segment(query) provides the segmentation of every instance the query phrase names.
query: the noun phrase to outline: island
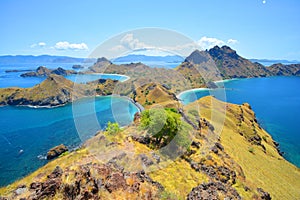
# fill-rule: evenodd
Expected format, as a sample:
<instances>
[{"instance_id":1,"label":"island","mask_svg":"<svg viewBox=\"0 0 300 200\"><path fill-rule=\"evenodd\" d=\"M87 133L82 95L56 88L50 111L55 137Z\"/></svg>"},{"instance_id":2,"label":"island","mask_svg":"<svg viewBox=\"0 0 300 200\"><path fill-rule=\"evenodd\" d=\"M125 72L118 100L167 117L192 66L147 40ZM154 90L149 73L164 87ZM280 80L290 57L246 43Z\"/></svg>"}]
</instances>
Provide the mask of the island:
<instances>
[{"instance_id":1,"label":"island","mask_svg":"<svg viewBox=\"0 0 300 200\"><path fill-rule=\"evenodd\" d=\"M31 88L10 88L0 89L0 105L29 106L61 106L85 97L99 95L116 95L125 96L142 106L144 110L135 114L133 122L129 125L121 128L115 123L108 123L106 130L100 130L76 150L60 156L31 174L0 190L1 199L45 199L49 198L76 199L116 199L121 196L130 199L218 199L222 198L233 199L299 199L300 177L299 169L284 159L278 149L278 143L261 127L251 106L247 103L239 105L223 102L211 96L207 96L187 105L181 103L176 94L191 88L207 87L212 88L218 87L212 82L227 78L242 78L276 76L299 76L300 64L287 65L279 64L266 67L258 63L254 63L240 56L228 46L217 47L204 51L196 50L174 69L152 68L142 63L136 63L116 65L105 58L100 58L85 73L107 73L128 75L130 79L124 82L103 79L82 84L77 84L43 68L34 73L47 75L46 80ZM219 121L215 121L214 116L224 116L221 130ZM205 79L201 75L206 74Z\"/></svg>"}]
</instances>

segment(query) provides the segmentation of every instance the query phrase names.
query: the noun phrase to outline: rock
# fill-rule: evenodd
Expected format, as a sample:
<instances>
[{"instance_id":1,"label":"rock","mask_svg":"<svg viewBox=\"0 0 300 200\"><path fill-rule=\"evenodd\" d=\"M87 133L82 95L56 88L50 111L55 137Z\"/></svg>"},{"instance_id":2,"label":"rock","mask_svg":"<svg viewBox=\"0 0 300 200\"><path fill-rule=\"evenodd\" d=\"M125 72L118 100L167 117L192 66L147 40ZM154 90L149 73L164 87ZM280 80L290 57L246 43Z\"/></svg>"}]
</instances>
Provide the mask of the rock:
<instances>
[{"instance_id":1,"label":"rock","mask_svg":"<svg viewBox=\"0 0 300 200\"><path fill-rule=\"evenodd\" d=\"M257 190L261 195L261 199L267 200L271 200L271 197L269 193L264 191L262 188L257 188Z\"/></svg>"},{"instance_id":2,"label":"rock","mask_svg":"<svg viewBox=\"0 0 300 200\"><path fill-rule=\"evenodd\" d=\"M126 180L125 179L122 173L118 172L114 172L116 173L112 173L108 178L105 184L105 188L110 192L120 189L124 189L123 190L127 188Z\"/></svg>"},{"instance_id":3,"label":"rock","mask_svg":"<svg viewBox=\"0 0 300 200\"><path fill-rule=\"evenodd\" d=\"M73 65L72 68L75 69L83 69L85 67L81 65Z\"/></svg>"},{"instance_id":4,"label":"rock","mask_svg":"<svg viewBox=\"0 0 300 200\"><path fill-rule=\"evenodd\" d=\"M201 143L200 142L192 141L192 144L191 145L199 149L201 145Z\"/></svg>"},{"instance_id":5,"label":"rock","mask_svg":"<svg viewBox=\"0 0 300 200\"><path fill-rule=\"evenodd\" d=\"M58 166L57 165L53 172L49 175L47 177L51 179L61 177L63 173L63 170Z\"/></svg>"},{"instance_id":6,"label":"rock","mask_svg":"<svg viewBox=\"0 0 300 200\"><path fill-rule=\"evenodd\" d=\"M207 88L214 89L218 88L218 87L214 82L210 81L206 83Z\"/></svg>"},{"instance_id":7,"label":"rock","mask_svg":"<svg viewBox=\"0 0 300 200\"><path fill-rule=\"evenodd\" d=\"M229 187L225 185L220 182L210 182L208 183L203 183L196 187L192 189L192 191L188 194L187 199L190 200L206 200L204 199L215 200L220 199L221 197L225 199L241 199L240 195L237 192L234 188Z\"/></svg>"},{"instance_id":8,"label":"rock","mask_svg":"<svg viewBox=\"0 0 300 200\"><path fill-rule=\"evenodd\" d=\"M134 115L134 120L133 120L135 124L139 124L141 116L142 115L138 112L137 111Z\"/></svg>"},{"instance_id":9,"label":"rock","mask_svg":"<svg viewBox=\"0 0 300 200\"><path fill-rule=\"evenodd\" d=\"M22 185L18 187L14 192L15 195L20 195L27 191L26 185Z\"/></svg>"},{"instance_id":10,"label":"rock","mask_svg":"<svg viewBox=\"0 0 300 200\"><path fill-rule=\"evenodd\" d=\"M65 145L61 144L61 145L55 147L49 150L47 154L47 159L49 160L57 157L63 153L67 151L68 151L68 149Z\"/></svg>"},{"instance_id":11,"label":"rock","mask_svg":"<svg viewBox=\"0 0 300 200\"><path fill-rule=\"evenodd\" d=\"M244 106L251 110L252 110L252 109L249 103L243 103L242 106Z\"/></svg>"},{"instance_id":12,"label":"rock","mask_svg":"<svg viewBox=\"0 0 300 200\"><path fill-rule=\"evenodd\" d=\"M156 163L160 163L160 156L156 154L155 154L153 151L152 156L156 161Z\"/></svg>"},{"instance_id":13,"label":"rock","mask_svg":"<svg viewBox=\"0 0 300 200\"><path fill-rule=\"evenodd\" d=\"M224 151L224 147L218 142L217 143L216 141L215 146L222 151Z\"/></svg>"},{"instance_id":14,"label":"rock","mask_svg":"<svg viewBox=\"0 0 300 200\"><path fill-rule=\"evenodd\" d=\"M147 167L154 164L155 163L144 154L140 154L139 156L145 166Z\"/></svg>"},{"instance_id":15,"label":"rock","mask_svg":"<svg viewBox=\"0 0 300 200\"><path fill-rule=\"evenodd\" d=\"M218 154L218 148L215 146L213 146L211 150L213 151L211 152L215 152L213 153Z\"/></svg>"},{"instance_id":16,"label":"rock","mask_svg":"<svg viewBox=\"0 0 300 200\"><path fill-rule=\"evenodd\" d=\"M62 180L61 179L62 174L63 172L62 170L58 165L51 174L47 176L47 178L45 182L37 183L31 183L30 185L30 189L35 191L29 196L29 200L45 199L46 198L54 197L61 185Z\"/></svg>"}]
</instances>

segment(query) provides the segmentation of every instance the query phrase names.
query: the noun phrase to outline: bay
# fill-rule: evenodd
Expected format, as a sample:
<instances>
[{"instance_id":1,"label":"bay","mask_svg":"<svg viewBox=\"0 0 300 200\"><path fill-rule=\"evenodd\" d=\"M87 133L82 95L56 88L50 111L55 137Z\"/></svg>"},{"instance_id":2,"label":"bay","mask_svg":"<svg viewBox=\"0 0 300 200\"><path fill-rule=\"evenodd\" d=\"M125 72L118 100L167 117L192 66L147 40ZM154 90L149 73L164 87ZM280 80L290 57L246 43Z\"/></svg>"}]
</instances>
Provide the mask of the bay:
<instances>
[{"instance_id":1,"label":"bay","mask_svg":"<svg viewBox=\"0 0 300 200\"><path fill-rule=\"evenodd\" d=\"M249 103L256 114L259 122L272 136L275 141L279 142L280 146L280 150L284 152L284 157L296 166L300 167L300 119L299 115L300 109L300 77L269 77L267 78L235 79L235 80L222 82L224 83L226 98L222 97L221 100L237 104L241 104L245 102ZM189 91L181 94L179 97L183 102L185 104L192 102L204 96L211 95L218 97L219 90L205 90L199 90Z\"/></svg>"}]
</instances>

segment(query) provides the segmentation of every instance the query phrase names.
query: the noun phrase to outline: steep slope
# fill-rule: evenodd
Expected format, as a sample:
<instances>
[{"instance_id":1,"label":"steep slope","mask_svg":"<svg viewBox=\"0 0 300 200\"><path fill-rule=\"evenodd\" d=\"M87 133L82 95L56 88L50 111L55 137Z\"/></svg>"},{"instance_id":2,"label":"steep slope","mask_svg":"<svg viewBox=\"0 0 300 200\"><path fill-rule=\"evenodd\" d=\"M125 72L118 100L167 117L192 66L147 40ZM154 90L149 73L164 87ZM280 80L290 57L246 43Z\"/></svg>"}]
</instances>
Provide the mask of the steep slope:
<instances>
[{"instance_id":1,"label":"steep slope","mask_svg":"<svg viewBox=\"0 0 300 200\"><path fill-rule=\"evenodd\" d=\"M240 56L233 50L230 47L226 46L222 46L221 48L217 46L216 46L208 51L210 55L214 60L223 77L226 78L240 78L259 77L263 77L268 76L270 75L268 71L264 66L260 65L254 64L250 61Z\"/></svg>"},{"instance_id":2,"label":"steep slope","mask_svg":"<svg viewBox=\"0 0 300 200\"><path fill-rule=\"evenodd\" d=\"M0 195L11 199L22 198L32 199L37 198L62 199L88 198L93 199L187 199L222 199L226 198L235 199L281 199L299 199L300 175L299 169L289 163L280 156L270 135L263 130L257 122L254 113L248 104L238 105L221 102L211 97L205 97L183 108L187 116L194 120L199 120L199 129L194 129L194 136L187 152L173 161L158 153L142 139L144 134L139 127L139 120L135 120L135 124L126 127L117 134L112 134L108 132L100 132L85 143L81 149L52 161L29 176L16 182L9 186L0 189ZM223 114L223 108L227 109L223 130L211 149L204 151L210 135L219 125L211 119L212 112L219 115ZM196 107L200 108L200 113L190 112Z\"/></svg>"},{"instance_id":3,"label":"steep slope","mask_svg":"<svg viewBox=\"0 0 300 200\"><path fill-rule=\"evenodd\" d=\"M273 199L296 199L300 198L299 188L300 186L300 170L296 167L287 161L280 155L272 138L266 131L262 129L255 118L255 114L251 109L250 104L236 105L226 103L226 116L223 129L220 135L220 142L224 147L225 152L240 166L243 171L245 180L253 187L262 188L269 193ZM216 114L222 115L224 103L217 100L211 97L205 97L185 107L186 109L193 108L194 104L200 105L200 115L210 121L212 110L210 109L214 106ZM247 190L244 186L244 183L237 181L235 187L241 196L247 197L248 200L250 197ZM216 125L215 123L211 121L212 125Z\"/></svg>"}]
</instances>

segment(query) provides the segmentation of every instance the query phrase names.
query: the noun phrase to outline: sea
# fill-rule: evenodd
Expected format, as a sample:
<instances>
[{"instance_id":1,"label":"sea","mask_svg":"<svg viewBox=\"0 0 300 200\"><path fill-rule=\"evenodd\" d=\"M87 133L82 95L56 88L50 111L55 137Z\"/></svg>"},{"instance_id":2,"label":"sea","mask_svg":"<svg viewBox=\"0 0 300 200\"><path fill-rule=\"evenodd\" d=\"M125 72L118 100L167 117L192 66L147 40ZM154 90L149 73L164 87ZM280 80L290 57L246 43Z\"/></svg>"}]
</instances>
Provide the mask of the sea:
<instances>
[{"instance_id":1,"label":"sea","mask_svg":"<svg viewBox=\"0 0 300 200\"><path fill-rule=\"evenodd\" d=\"M70 150L75 149L79 146L86 140L96 134L96 132L105 128L108 122L117 122L122 126L130 124L133 120L134 115L139 109L130 101L126 98L115 96L85 98L65 106L53 108L34 108L22 107L4 106L0 107L0 186L4 186L13 182L29 174L47 163L46 157L47 151L51 148L60 144L65 144ZM11 87L15 86L24 88L30 87L43 81L46 78L38 78L30 77L26 78L20 77L21 72L15 72L7 73L4 71L13 69L24 70L30 70L35 69L39 66L28 64L2 64L0 67L0 88ZM98 75L87 75L73 76L65 77L71 80L80 80L80 82L95 80L101 78L109 78L123 81L129 77L114 75L106 75L100 74ZM51 69L62 67L65 69L71 69L74 63L69 63L65 64L42 64Z\"/></svg>"},{"instance_id":2,"label":"sea","mask_svg":"<svg viewBox=\"0 0 300 200\"><path fill-rule=\"evenodd\" d=\"M279 77L256 78L225 80L227 81L216 83L224 85L224 89L214 89L216 90L203 89L188 91L180 94L179 97L183 102L184 104L188 104L208 95L212 95L221 100L224 101L237 104L241 104L246 102L249 103L256 114L258 121L267 132L272 136L275 141L279 142L280 146L280 150L284 152L284 157L289 161L300 168L300 119L299 115L300 109L300 77ZM226 95L222 95L224 90Z\"/></svg>"}]
</instances>

